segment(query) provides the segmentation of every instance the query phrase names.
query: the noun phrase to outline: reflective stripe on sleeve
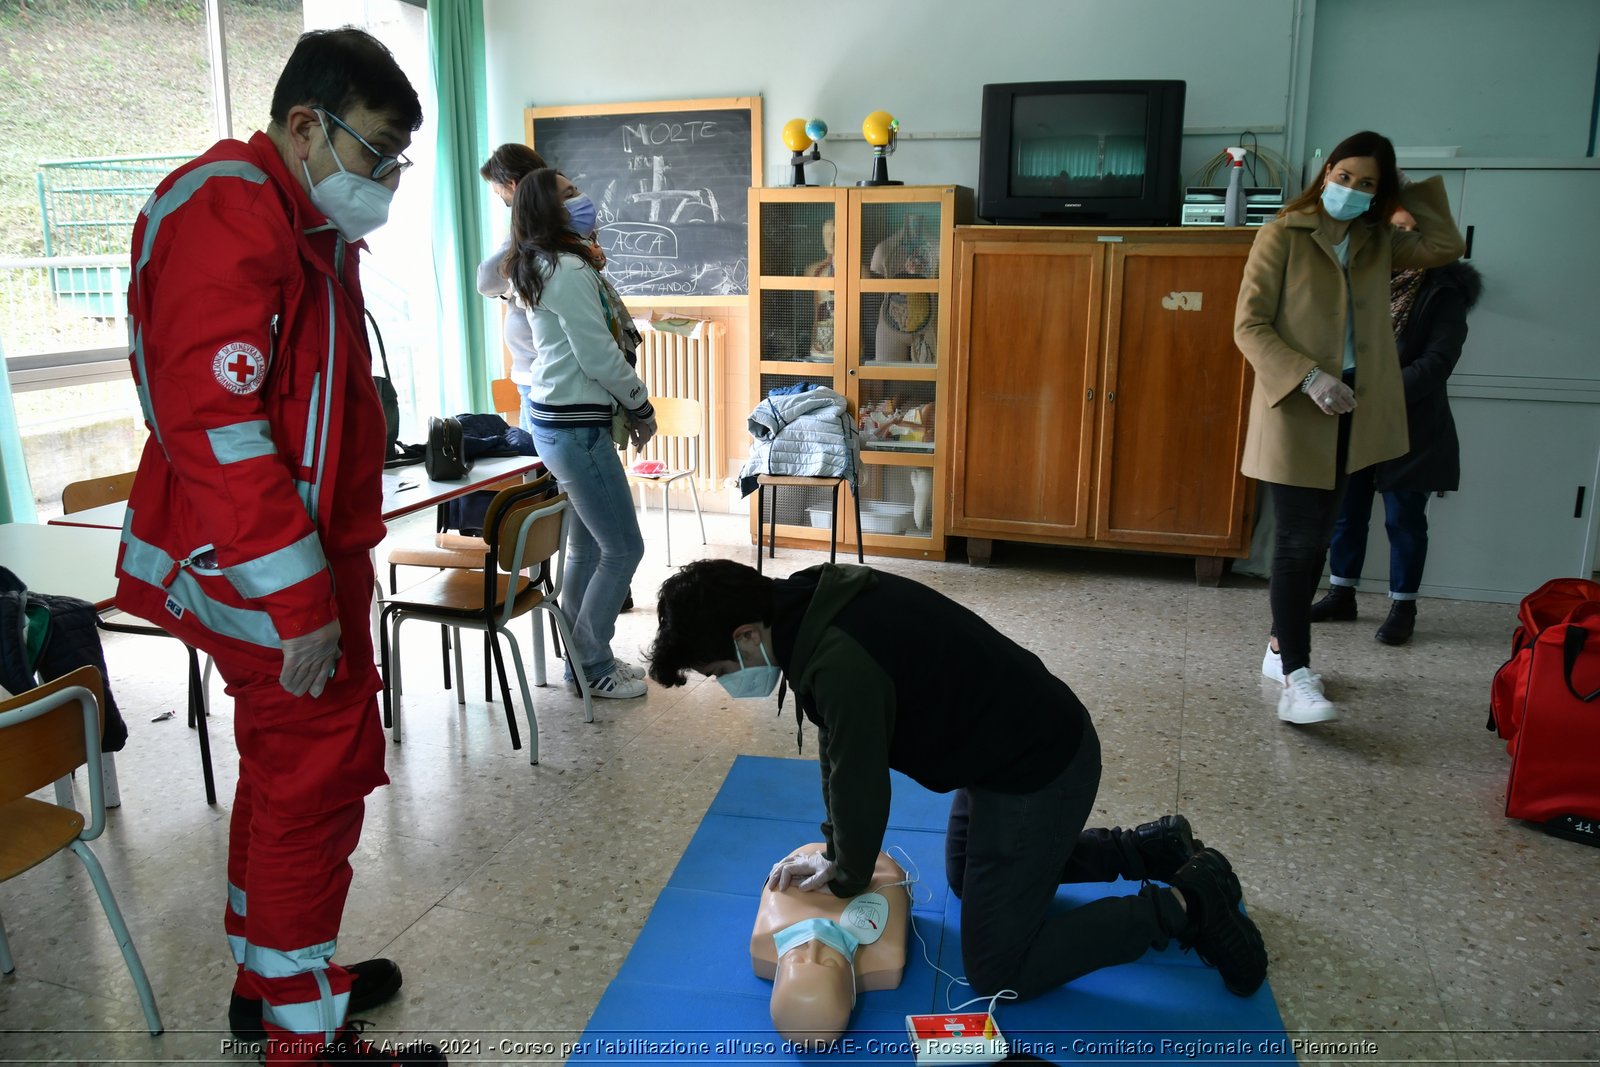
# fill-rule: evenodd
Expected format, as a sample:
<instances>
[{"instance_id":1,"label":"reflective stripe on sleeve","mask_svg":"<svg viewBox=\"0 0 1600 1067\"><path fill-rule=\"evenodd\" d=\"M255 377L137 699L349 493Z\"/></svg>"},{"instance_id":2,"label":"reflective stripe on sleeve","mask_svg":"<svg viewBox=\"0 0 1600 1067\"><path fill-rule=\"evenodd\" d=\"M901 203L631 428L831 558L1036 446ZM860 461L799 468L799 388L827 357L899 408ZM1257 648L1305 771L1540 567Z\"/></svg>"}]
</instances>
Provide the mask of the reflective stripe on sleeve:
<instances>
[{"instance_id":1,"label":"reflective stripe on sleeve","mask_svg":"<svg viewBox=\"0 0 1600 1067\"><path fill-rule=\"evenodd\" d=\"M222 567L222 572L241 595L251 600L263 598L317 575L326 569L326 563L317 534L312 532L291 544L251 560Z\"/></svg>"},{"instance_id":2,"label":"reflective stripe on sleeve","mask_svg":"<svg viewBox=\"0 0 1600 1067\"><path fill-rule=\"evenodd\" d=\"M281 640L270 617L265 611L237 607L216 601L208 596L194 577L163 550L131 534L132 512L130 508L121 540L125 546L121 568L128 576L163 590L172 601L195 616L204 627L212 632L266 648L281 649Z\"/></svg>"},{"instance_id":3,"label":"reflective stripe on sleeve","mask_svg":"<svg viewBox=\"0 0 1600 1067\"><path fill-rule=\"evenodd\" d=\"M267 183L267 176L261 169L250 163L239 161L219 161L197 167L178 178L165 193L152 197L141 210L147 219L142 246L134 268L136 273L141 273L149 261L160 224L167 217L185 205L208 180L218 177L237 178L260 185Z\"/></svg>"},{"instance_id":4,"label":"reflective stripe on sleeve","mask_svg":"<svg viewBox=\"0 0 1600 1067\"><path fill-rule=\"evenodd\" d=\"M272 439L269 423L265 420L252 420L209 429L206 431L214 456L219 464L224 465L276 454L276 447Z\"/></svg>"},{"instance_id":5,"label":"reflective stripe on sleeve","mask_svg":"<svg viewBox=\"0 0 1600 1067\"><path fill-rule=\"evenodd\" d=\"M236 915L243 917L247 915L247 899L245 891L229 882L227 886L228 903L231 911Z\"/></svg>"}]
</instances>

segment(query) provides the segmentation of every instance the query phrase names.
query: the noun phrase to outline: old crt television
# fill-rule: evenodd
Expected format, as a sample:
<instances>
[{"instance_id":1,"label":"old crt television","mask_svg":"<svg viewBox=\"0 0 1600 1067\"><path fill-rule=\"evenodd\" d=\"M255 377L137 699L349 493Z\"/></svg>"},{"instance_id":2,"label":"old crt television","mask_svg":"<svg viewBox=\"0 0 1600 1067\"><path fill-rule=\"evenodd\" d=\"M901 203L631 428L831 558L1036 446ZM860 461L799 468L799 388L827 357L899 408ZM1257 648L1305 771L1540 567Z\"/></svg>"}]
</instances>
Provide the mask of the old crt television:
<instances>
[{"instance_id":1,"label":"old crt television","mask_svg":"<svg viewBox=\"0 0 1600 1067\"><path fill-rule=\"evenodd\" d=\"M1123 80L1115 81L1066 81L984 85L980 139L978 214L994 223L1017 224L1161 226L1178 224L1181 193L1180 153L1186 82L1174 80Z\"/></svg>"}]
</instances>

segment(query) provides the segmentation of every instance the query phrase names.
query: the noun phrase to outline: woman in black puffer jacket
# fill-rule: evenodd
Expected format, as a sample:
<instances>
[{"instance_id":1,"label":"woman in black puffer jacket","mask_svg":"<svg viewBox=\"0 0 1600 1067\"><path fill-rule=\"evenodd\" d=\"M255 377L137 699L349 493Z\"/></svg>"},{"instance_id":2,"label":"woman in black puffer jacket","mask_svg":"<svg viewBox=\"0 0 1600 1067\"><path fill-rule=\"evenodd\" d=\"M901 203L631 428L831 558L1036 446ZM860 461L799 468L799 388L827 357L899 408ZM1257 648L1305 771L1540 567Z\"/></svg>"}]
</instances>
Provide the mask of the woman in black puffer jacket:
<instances>
[{"instance_id":1,"label":"woman in black puffer jacket","mask_svg":"<svg viewBox=\"0 0 1600 1067\"><path fill-rule=\"evenodd\" d=\"M1459 443L1445 384L1459 359L1467 332L1466 315L1481 295L1482 279L1473 267L1458 260L1440 268L1395 273L1391 286L1391 305L1405 393L1410 449L1406 455L1350 474L1347 493L1330 544L1330 592L1312 607L1312 621L1356 619L1355 587L1361 575L1374 492L1382 493L1390 547L1389 614L1374 635L1378 641L1392 645L1406 644L1414 631L1417 593L1421 583L1428 542L1426 504L1429 493L1458 490L1460 478ZM1400 213L1395 224L1405 226L1407 219Z\"/></svg>"}]
</instances>

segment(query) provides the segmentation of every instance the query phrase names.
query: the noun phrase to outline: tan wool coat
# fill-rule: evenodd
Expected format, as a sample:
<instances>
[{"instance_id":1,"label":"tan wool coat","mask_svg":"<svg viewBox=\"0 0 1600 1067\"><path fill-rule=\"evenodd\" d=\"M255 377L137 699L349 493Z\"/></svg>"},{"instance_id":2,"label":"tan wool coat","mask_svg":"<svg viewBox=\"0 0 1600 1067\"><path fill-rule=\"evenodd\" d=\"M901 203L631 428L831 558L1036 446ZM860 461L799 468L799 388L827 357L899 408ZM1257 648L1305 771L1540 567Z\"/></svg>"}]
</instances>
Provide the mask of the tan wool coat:
<instances>
[{"instance_id":1,"label":"tan wool coat","mask_svg":"<svg viewBox=\"0 0 1600 1067\"><path fill-rule=\"evenodd\" d=\"M1338 416L1324 413L1299 388L1313 367L1339 378L1343 370L1347 313L1354 312L1356 410L1352 414L1347 470L1354 471L1404 454L1409 446L1403 386L1390 315L1390 271L1440 266L1458 259L1465 247L1452 217L1441 177L1433 177L1402 189L1400 202L1417 220L1417 230L1408 232L1360 218L1349 223L1349 290L1335 250L1334 223L1321 210L1283 216L1266 224L1253 242L1238 297L1234 330L1236 344L1254 369L1254 385L1241 473L1266 482L1326 489L1335 487Z\"/></svg>"}]
</instances>

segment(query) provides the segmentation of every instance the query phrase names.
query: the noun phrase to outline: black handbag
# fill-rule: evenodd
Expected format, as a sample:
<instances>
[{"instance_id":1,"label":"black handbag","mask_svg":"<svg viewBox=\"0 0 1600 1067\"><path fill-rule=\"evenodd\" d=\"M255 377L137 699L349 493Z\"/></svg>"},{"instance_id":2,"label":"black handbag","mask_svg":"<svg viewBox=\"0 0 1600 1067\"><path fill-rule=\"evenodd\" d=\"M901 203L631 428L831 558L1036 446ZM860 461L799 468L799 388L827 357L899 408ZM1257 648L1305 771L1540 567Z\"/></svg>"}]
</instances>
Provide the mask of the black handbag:
<instances>
[{"instance_id":1,"label":"black handbag","mask_svg":"<svg viewBox=\"0 0 1600 1067\"><path fill-rule=\"evenodd\" d=\"M424 465L426 474L431 480L442 481L463 480L473 465L465 456L462 426L454 417L429 417L428 434L424 452Z\"/></svg>"}]
</instances>

